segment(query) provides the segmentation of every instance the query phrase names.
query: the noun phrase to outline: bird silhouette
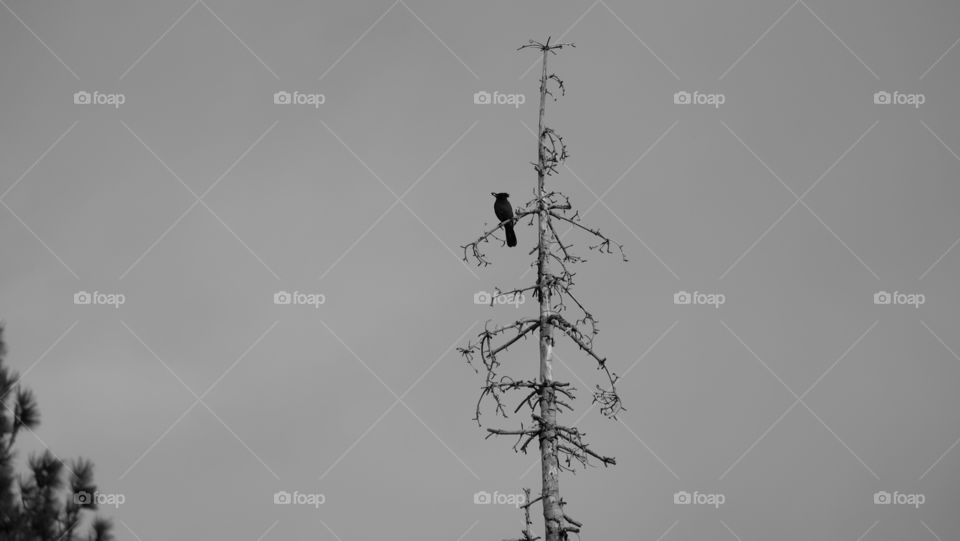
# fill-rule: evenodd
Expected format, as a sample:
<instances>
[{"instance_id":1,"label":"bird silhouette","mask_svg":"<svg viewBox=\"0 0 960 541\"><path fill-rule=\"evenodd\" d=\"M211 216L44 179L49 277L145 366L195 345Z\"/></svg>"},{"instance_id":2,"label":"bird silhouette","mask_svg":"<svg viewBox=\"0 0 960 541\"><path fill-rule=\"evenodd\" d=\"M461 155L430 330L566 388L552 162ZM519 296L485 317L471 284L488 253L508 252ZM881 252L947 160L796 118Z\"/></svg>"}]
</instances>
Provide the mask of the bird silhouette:
<instances>
[{"instance_id":1,"label":"bird silhouette","mask_svg":"<svg viewBox=\"0 0 960 541\"><path fill-rule=\"evenodd\" d=\"M514 213L512 207L508 199L509 193L491 193L496 199L494 205L494 209L497 219L501 222L514 218ZM517 239L514 230L514 225L512 221L503 225L506 237L507 247L513 247L517 245Z\"/></svg>"}]
</instances>

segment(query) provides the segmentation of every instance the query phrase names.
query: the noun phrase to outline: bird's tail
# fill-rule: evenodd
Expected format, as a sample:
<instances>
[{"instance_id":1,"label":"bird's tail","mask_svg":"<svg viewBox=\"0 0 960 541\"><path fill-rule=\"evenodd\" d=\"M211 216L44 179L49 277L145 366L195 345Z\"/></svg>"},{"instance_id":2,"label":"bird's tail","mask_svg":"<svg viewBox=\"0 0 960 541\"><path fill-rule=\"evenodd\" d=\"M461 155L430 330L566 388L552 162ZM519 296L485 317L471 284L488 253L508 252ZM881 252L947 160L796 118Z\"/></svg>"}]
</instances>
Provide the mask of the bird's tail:
<instances>
[{"instance_id":1,"label":"bird's tail","mask_svg":"<svg viewBox=\"0 0 960 541\"><path fill-rule=\"evenodd\" d=\"M514 230L513 224L505 224L504 226L507 244L508 247L515 247L517 244L517 239Z\"/></svg>"}]
</instances>

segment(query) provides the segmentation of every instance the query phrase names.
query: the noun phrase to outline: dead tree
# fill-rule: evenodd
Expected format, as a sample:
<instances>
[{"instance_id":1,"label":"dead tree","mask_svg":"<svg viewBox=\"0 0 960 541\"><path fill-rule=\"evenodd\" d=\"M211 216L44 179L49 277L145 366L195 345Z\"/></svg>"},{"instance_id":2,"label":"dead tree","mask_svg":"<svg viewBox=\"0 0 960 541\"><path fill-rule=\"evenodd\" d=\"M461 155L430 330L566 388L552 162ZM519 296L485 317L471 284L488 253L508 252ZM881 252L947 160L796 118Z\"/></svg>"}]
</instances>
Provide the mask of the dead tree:
<instances>
[{"instance_id":1,"label":"dead tree","mask_svg":"<svg viewBox=\"0 0 960 541\"><path fill-rule=\"evenodd\" d=\"M545 181L568 156L564 138L544 123L547 98L565 94L564 82L547 68L548 56L565 47L573 47L572 43L551 43L549 37L545 43L531 41L517 50L536 49L542 54L536 164L537 182L533 199L516 209L514 218L500 223L463 248L465 261L486 267L490 262L484 248L493 239L502 241L496 233L506 225L526 220L531 227L536 220L538 235L537 247L529 252L537 257L531 264L537 271L535 284L506 291L496 288L494 296L531 294L538 302L538 317L522 318L508 325L487 325L477 338L457 350L478 373L473 361L479 359L484 368L485 380L476 406L475 419L481 427L481 409L486 402L492 404L496 415L508 418L506 402L509 396L523 396L513 410L515 414L526 407L530 410L531 424L512 429L487 428L488 435L517 436L514 451L526 453L530 443L536 438L540 448L542 487L540 496L524 506L525 513L537 500L543 503L545 541L567 540L570 532L579 533L582 525L564 511L565 502L560 498L559 475L564 470L573 471L575 461L586 467L594 460L606 466L615 465L615 459L596 453L584 439L585 434L575 427L557 424L557 415L560 408L572 409L576 391L570 383L555 380L553 368L554 330L570 339L594 363L605 381L593 391L593 400L605 415L614 419L623 408L616 390L618 376L607 367L607 360L595 351L593 341L598 332L598 321L573 292L574 278L573 266L586 260L572 252L573 244L564 244L563 236L573 230L591 238L590 250L613 255L615 248L625 262L623 247L594 228L584 225L565 194L547 188ZM500 372L499 355L521 340L532 336L535 331L539 333L539 378L535 380L518 380ZM528 520L521 540L535 540ZM557 225L564 223L568 228L564 235L558 234Z\"/></svg>"}]
</instances>

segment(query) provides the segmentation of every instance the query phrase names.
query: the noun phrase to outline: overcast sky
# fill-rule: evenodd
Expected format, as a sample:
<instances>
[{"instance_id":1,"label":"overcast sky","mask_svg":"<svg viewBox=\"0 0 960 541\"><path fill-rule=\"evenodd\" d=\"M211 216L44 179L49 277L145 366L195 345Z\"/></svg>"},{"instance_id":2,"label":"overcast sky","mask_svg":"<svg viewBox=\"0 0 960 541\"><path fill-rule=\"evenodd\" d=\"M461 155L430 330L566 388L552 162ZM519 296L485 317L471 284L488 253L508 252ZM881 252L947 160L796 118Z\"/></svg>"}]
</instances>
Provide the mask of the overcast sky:
<instances>
[{"instance_id":1,"label":"overcast sky","mask_svg":"<svg viewBox=\"0 0 960 541\"><path fill-rule=\"evenodd\" d=\"M116 521L117 539L487 540L518 536L523 517L512 505L476 505L475 493L540 491L536 454L516 455L510 439L488 439L471 419L482 380L456 352L490 320L507 323L536 314L534 302L493 308L474 304L474 293L528 284L535 229L520 225L517 249L490 246L491 267L464 265L460 248L494 223L491 192L510 192L515 206L529 199L535 184L538 55L517 46L549 36L577 43L549 60L568 93L547 105L548 124L567 139L571 158L551 180L589 223L622 242L630 262L589 253L582 234L566 236L589 261L578 268L578 292L602 323L596 347L622 377L619 388L627 410L616 423L590 408L590 389L602 381L591 362L565 343L557 348L557 376L580 389L577 411L560 418L587 431L593 446L619 464L560 478L568 514L585 523L583 539L889 540L954 538L960 530L959 308L960 168L960 4L949 1L710 1L446 2L427 0L360 2L46 2L6 0L0 2L0 302L11 364L38 394L43 424L21 440L20 460L48 446L61 457L91 457L101 493L123 495L123 505L101 509ZM505 372L532 378L538 369L532 340L503 358ZM278 491L323 495L321 505L275 505ZM322 304L274 304L282 290ZM495 92L511 103L475 104L476 92ZM679 491L723 505L673 503ZM482 420L509 429L529 418L496 420L489 410ZM680 292L696 293L691 304L674 304ZM274 103L277 91L303 103ZM874 504L886 492L902 503Z\"/></svg>"}]
</instances>

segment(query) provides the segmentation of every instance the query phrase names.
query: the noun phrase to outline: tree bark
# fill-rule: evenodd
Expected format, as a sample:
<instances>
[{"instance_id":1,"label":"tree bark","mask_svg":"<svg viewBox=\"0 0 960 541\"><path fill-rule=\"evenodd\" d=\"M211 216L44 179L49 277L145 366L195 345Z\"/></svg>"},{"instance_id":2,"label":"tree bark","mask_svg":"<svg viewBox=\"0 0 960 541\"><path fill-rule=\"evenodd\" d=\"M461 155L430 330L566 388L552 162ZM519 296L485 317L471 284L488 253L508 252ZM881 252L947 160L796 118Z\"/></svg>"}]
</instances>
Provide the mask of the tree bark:
<instances>
[{"instance_id":1,"label":"tree bark","mask_svg":"<svg viewBox=\"0 0 960 541\"><path fill-rule=\"evenodd\" d=\"M538 228L539 232L538 247L538 274L537 283L539 302L540 333L539 340L540 368L540 381L542 385L539 398L542 423L539 439L541 455L542 485L542 501L545 529L545 541L560 541L566 538L563 528L563 514L560 502L556 420L556 399L552 371L552 350L554 343L552 333L550 292L547 282L549 275L549 248L550 218L543 198L545 190L546 160L544 141L544 120L547 91L547 60L549 49L544 47L541 72L538 133Z\"/></svg>"}]
</instances>

